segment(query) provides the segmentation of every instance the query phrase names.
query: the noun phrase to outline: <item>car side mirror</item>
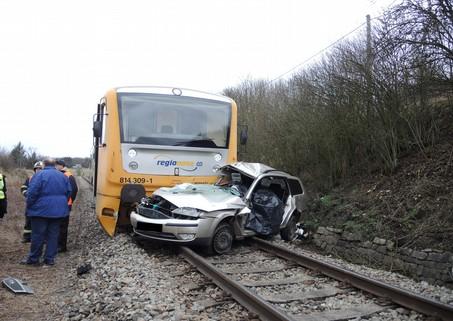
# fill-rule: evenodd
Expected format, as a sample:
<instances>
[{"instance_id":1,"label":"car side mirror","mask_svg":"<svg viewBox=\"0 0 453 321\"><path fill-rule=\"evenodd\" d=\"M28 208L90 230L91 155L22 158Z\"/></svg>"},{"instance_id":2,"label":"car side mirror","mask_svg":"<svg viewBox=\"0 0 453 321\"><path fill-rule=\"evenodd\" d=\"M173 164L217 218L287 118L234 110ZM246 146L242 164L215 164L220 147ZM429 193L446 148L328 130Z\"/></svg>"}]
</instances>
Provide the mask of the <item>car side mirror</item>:
<instances>
[{"instance_id":1,"label":"car side mirror","mask_svg":"<svg viewBox=\"0 0 453 321\"><path fill-rule=\"evenodd\" d=\"M102 135L102 122L100 121L94 121L93 124L93 136L96 138L100 138Z\"/></svg>"}]
</instances>

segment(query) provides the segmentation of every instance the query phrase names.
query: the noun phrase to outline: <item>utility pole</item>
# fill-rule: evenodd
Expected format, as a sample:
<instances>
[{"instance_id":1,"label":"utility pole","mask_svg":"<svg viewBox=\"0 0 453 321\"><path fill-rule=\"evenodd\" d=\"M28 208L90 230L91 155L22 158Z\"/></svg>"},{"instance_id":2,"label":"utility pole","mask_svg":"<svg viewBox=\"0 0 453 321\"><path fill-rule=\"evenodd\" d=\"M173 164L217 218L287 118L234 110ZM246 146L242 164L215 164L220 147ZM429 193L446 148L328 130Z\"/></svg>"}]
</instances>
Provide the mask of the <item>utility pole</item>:
<instances>
[{"instance_id":1,"label":"utility pole","mask_svg":"<svg viewBox=\"0 0 453 321\"><path fill-rule=\"evenodd\" d=\"M370 111L372 102L372 67L373 61L372 56L371 33L371 19L369 14L367 15L366 16L366 32L367 36L366 53L366 65L365 67L366 79L367 105L367 114Z\"/></svg>"},{"instance_id":2,"label":"utility pole","mask_svg":"<svg viewBox=\"0 0 453 321\"><path fill-rule=\"evenodd\" d=\"M370 64L371 60L371 19L369 14L367 15L366 16L366 20L367 44L367 64L372 65Z\"/></svg>"}]
</instances>

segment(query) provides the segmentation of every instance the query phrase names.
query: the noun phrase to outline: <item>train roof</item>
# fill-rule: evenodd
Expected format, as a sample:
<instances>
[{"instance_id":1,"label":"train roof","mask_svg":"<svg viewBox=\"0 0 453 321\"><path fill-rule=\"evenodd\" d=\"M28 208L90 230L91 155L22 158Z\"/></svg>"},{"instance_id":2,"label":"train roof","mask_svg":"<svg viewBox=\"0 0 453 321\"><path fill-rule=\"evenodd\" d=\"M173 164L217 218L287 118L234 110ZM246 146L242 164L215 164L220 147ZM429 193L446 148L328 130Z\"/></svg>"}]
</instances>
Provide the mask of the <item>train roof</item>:
<instances>
[{"instance_id":1,"label":"train roof","mask_svg":"<svg viewBox=\"0 0 453 321\"><path fill-rule=\"evenodd\" d=\"M113 89L118 93L147 93L156 94L171 95L187 97L191 97L207 99L224 101L230 103L232 102L232 99L228 97L219 94L215 94L191 89L175 87L147 86L127 86L123 87L118 87Z\"/></svg>"}]
</instances>

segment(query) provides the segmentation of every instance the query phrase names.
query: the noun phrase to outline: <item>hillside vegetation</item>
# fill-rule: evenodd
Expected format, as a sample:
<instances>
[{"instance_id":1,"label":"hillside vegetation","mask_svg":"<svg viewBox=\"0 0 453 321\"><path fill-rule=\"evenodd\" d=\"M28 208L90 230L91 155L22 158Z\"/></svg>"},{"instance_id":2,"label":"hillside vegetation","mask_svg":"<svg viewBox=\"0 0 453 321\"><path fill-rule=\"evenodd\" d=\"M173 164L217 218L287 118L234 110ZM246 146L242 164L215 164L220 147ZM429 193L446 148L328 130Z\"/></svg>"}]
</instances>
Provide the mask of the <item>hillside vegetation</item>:
<instances>
[{"instance_id":1,"label":"hillside vegetation","mask_svg":"<svg viewBox=\"0 0 453 321\"><path fill-rule=\"evenodd\" d=\"M372 235L396 239L399 245L453 247L446 240L452 236L453 220L452 187L453 111L453 4L451 0L405 0L388 10L379 20L373 19L371 33L357 35L355 39L341 42L315 63L297 72L287 79L278 81L248 80L235 87L225 89L224 93L238 102L240 123L248 128L249 140L246 147L240 148L240 159L251 161L260 161L300 176L312 198L307 216L312 224L337 224Z\"/></svg>"}]
</instances>

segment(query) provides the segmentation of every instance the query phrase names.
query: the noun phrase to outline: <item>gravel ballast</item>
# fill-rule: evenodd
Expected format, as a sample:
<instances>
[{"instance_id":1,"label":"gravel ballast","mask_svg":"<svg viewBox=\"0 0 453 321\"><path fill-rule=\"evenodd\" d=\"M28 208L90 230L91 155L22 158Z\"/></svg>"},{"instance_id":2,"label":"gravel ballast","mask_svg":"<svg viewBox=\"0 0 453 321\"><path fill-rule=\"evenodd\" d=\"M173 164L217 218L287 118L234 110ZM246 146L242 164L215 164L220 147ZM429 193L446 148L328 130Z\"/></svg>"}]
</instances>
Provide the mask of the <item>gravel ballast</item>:
<instances>
[{"instance_id":1,"label":"gravel ballast","mask_svg":"<svg viewBox=\"0 0 453 321\"><path fill-rule=\"evenodd\" d=\"M72 250L61 257L57 264L67 264L67 275L61 282L61 290L49 301L55 312L54 320L132 320L136 321L153 320L257 320L256 316L239 305L220 289L195 270L176 253L173 247L162 244L149 243L145 246L140 246L129 234L119 234L112 238L108 237L101 229L93 214L91 201L86 201L86 208L80 210L82 220L73 217L72 237L76 240ZM305 250L300 240L290 244L276 238L275 242L279 245L337 265L436 300L453 305L453 291L447 288L431 285L425 282L417 282L398 274L352 264ZM384 312L374 316L369 320L392 320L396 312ZM402 308L398 316L406 320L420 320L413 313ZM91 269L88 273L78 276L76 272L78 266L90 263ZM303 305L293 303L294 311L302 309ZM75 228L80 220L82 225L80 229ZM344 296L344 300L348 300L348 296Z\"/></svg>"}]
</instances>

